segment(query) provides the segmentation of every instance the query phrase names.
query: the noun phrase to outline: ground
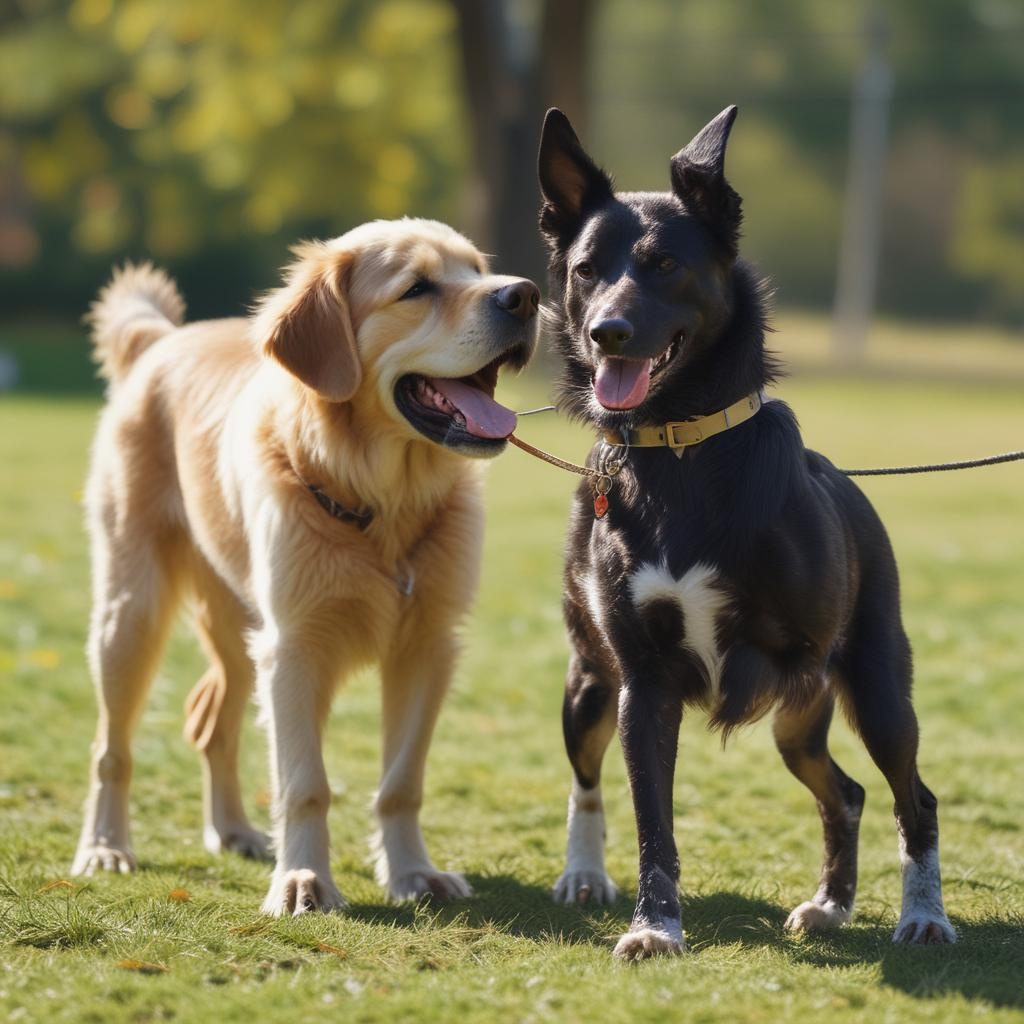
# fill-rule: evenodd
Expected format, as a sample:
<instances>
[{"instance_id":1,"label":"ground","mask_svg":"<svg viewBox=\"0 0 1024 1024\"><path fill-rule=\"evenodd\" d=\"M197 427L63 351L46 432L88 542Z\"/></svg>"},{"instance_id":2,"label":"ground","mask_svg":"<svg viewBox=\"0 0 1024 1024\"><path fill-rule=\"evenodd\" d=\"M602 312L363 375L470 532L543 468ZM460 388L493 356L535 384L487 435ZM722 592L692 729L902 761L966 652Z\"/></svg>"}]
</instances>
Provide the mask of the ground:
<instances>
[{"instance_id":1,"label":"ground","mask_svg":"<svg viewBox=\"0 0 1024 1024\"><path fill-rule=\"evenodd\" d=\"M887 520L902 570L904 614L916 653L916 699L922 730L921 773L939 798L946 905L961 938L957 947L895 948L889 940L898 912L899 881L891 799L878 773L842 721L834 729L835 757L867 789L858 908L853 926L829 938L796 938L782 929L787 912L814 892L821 832L812 799L782 767L765 722L737 734L724 751L697 714L684 721L675 794L688 953L682 958L630 966L612 962L610 951L632 910L637 845L620 756L613 746L606 774L610 873L626 892L611 908L556 908L547 895L561 868L569 772L562 752L559 714L566 649L559 609L559 575L568 497L575 479L512 450L491 466L484 581L455 686L431 752L424 828L438 864L466 872L478 895L457 907L390 907L373 881L367 843L378 754L378 694L372 674L356 679L336 700L326 746L334 799L330 815L336 879L352 905L347 915L270 922L257 914L267 881L267 867L202 850L198 764L180 737L182 701L204 665L184 626L155 684L138 739L133 809L138 875L70 881L95 708L82 652L90 596L79 499L96 400L6 397L0 401L0 1011L11 1021L292 1020L336 1016L355 1021L602 1021L668 1019L729 1022L813 1019L895 1021L1021 1020L1024 1007L1024 765L1021 758L1024 607L1024 466L1017 464L953 475L866 481L863 486ZM778 389L796 407L808 441L842 466L944 460L1024 447L1024 406L1019 382L987 385L803 376ZM523 421L521 435L570 459L583 457L585 436L549 416ZM249 805L266 821L264 738L250 719L243 763ZM544 399L541 383L512 384L505 393L524 405Z\"/></svg>"}]
</instances>

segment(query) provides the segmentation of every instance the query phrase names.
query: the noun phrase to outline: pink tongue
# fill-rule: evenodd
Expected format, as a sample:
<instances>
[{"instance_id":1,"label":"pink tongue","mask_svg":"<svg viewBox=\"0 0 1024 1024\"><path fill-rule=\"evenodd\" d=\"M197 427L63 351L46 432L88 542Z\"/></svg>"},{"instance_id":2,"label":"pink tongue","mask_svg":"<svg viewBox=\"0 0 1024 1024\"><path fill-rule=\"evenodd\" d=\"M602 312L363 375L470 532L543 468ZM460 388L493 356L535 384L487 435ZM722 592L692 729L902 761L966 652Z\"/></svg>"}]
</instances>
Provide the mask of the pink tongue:
<instances>
[{"instance_id":1,"label":"pink tongue","mask_svg":"<svg viewBox=\"0 0 1024 1024\"><path fill-rule=\"evenodd\" d=\"M506 438L514 432L517 422L515 413L496 402L481 390L459 380L438 378L430 380L431 385L462 413L466 421L466 429L473 435L485 438Z\"/></svg>"},{"instance_id":2,"label":"pink tongue","mask_svg":"<svg viewBox=\"0 0 1024 1024\"><path fill-rule=\"evenodd\" d=\"M593 385L595 395L599 403L607 409L620 410L633 409L643 401L649 390L652 361L648 359L643 361L629 360L616 357L605 357L599 364Z\"/></svg>"}]
</instances>

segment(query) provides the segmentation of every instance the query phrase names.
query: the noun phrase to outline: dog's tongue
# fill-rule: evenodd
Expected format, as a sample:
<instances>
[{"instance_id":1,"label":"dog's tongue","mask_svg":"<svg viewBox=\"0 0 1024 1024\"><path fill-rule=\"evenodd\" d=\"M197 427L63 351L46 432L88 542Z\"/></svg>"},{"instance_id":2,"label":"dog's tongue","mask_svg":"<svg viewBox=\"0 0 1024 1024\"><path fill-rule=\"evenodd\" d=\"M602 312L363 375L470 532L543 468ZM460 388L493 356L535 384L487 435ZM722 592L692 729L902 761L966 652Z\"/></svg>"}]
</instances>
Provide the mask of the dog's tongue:
<instances>
[{"instance_id":1,"label":"dog's tongue","mask_svg":"<svg viewBox=\"0 0 1024 1024\"><path fill-rule=\"evenodd\" d=\"M635 408L643 401L649 390L652 361L649 359L641 361L624 359L616 357L607 357L602 359L597 369L593 385L595 395L599 403L605 408L615 410L626 410Z\"/></svg>"},{"instance_id":2,"label":"dog's tongue","mask_svg":"<svg viewBox=\"0 0 1024 1024\"><path fill-rule=\"evenodd\" d=\"M515 431L517 420L515 413L496 402L483 391L460 380L437 378L430 381L433 387L464 415L468 432L476 436L486 438L506 438Z\"/></svg>"}]
</instances>

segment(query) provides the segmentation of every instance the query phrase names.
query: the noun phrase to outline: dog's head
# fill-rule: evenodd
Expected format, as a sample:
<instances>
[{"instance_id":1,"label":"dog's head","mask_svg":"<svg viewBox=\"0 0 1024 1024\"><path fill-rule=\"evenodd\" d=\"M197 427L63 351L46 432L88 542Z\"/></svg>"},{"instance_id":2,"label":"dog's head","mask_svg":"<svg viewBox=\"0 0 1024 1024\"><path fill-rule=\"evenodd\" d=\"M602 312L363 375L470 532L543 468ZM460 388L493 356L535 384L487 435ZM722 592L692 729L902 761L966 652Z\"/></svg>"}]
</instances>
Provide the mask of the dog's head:
<instances>
[{"instance_id":1,"label":"dog's head","mask_svg":"<svg viewBox=\"0 0 1024 1024\"><path fill-rule=\"evenodd\" d=\"M561 397L568 410L605 426L641 424L667 403L661 398L709 353L730 317L741 214L740 198L724 177L725 148L737 110L729 106L671 159L669 193L614 193L611 180L584 151L565 114L553 108L545 118L539 156L539 174L543 200L539 225L549 247L551 280L560 347L569 369Z\"/></svg>"},{"instance_id":2,"label":"dog's head","mask_svg":"<svg viewBox=\"0 0 1024 1024\"><path fill-rule=\"evenodd\" d=\"M284 286L266 296L255 313L254 333L263 351L326 402L376 405L409 437L427 440L469 456L488 457L500 452L516 426L515 414L493 400L499 369L506 364L518 370L526 365L535 345L539 291L529 280L489 274L486 259L469 241L448 226L426 219L369 222L330 242L307 242L298 246Z\"/></svg>"}]
</instances>

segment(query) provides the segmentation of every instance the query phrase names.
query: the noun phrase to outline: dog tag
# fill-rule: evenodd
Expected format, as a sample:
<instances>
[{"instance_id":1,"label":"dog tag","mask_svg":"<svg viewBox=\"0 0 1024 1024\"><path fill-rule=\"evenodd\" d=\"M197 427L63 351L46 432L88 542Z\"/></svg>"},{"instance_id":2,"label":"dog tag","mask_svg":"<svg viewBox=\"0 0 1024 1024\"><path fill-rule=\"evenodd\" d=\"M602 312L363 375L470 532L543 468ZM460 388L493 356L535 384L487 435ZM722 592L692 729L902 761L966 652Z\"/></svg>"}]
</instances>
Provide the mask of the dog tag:
<instances>
[{"instance_id":1,"label":"dog tag","mask_svg":"<svg viewBox=\"0 0 1024 1024\"><path fill-rule=\"evenodd\" d=\"M596 519L602 519L606 514L609 508L609 500L607 496L611 489L612 485L612 479L610 475L603 474L597 477L595 485L594 511Z\"/></svg>"}]
</instances>

